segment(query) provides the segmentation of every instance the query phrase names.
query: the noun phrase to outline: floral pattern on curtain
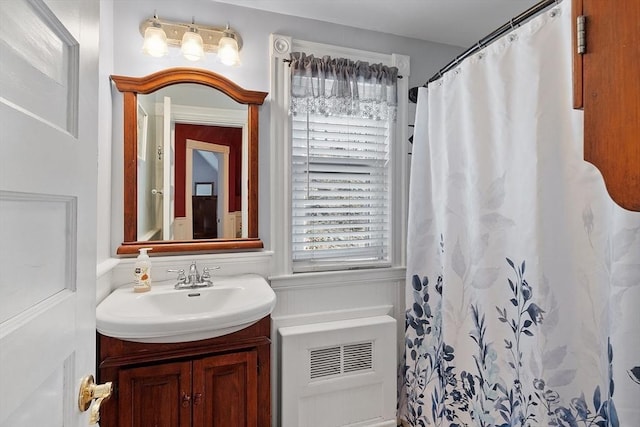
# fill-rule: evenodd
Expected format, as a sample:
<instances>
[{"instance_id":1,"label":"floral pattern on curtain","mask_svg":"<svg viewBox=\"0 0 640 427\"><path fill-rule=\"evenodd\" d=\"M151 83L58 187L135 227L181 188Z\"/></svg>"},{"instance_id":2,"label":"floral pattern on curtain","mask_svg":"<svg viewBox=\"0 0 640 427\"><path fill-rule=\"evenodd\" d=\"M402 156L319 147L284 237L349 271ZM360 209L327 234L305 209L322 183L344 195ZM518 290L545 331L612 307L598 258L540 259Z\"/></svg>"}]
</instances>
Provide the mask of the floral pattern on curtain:
<instances>
[{"instance_id":1,"label":"floral pattern on curtain","mask_svg":"<svg viewBox=\"0 0 640 427\"><path fill-rule=\"evenodd\" d=\"M395 119L397 103L397 89L398 69L380 64L372 64L362 61L354 61L344 58L333 59L327 55L320 58L300 52L292 52L291 57L291 98L290 113L295 114L310 113L328 115L356 116L378 120Z\"/></svg>"},{"instance_id":2,"label":"floral pattern on curtain","mask_svg":"<svg viewBox=\"0 0 640 427\"><path fill-rule=\"evenodd\" d=\"M407 268L405 353L398 413L406 426L490 427L629 427L640 425L640 213L622 210L609 198L600 173L582 157L582 113L571 108L570 2L566 0L465 61L441 79L419 90L411 171Z\"/></svg>"}]
</instances>

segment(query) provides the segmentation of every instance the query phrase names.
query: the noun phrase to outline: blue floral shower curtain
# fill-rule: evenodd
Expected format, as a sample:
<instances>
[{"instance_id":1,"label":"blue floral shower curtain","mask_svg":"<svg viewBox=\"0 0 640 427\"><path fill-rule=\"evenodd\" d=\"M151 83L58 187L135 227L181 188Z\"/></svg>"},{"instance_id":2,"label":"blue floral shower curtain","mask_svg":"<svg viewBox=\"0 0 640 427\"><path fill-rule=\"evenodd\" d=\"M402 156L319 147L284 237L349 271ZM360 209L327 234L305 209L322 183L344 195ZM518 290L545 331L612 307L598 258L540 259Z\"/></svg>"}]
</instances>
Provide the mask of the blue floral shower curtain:
<instances>
[{"instance_id":1,"label":"blue floral shower curtain","mask_svg":"<svg viewBox=\"0 0 640 427\"><path fill-rule=\"evenodd\" d=\"M407 426L533 426L640 426L640 214L622 210L610 200L597 169L582 160L581 113L571 108L570 2L565 1L492 44L419 93L412 161L408 248L405 354L399 408L400 418Z\"/></svg>"}]
</instances>

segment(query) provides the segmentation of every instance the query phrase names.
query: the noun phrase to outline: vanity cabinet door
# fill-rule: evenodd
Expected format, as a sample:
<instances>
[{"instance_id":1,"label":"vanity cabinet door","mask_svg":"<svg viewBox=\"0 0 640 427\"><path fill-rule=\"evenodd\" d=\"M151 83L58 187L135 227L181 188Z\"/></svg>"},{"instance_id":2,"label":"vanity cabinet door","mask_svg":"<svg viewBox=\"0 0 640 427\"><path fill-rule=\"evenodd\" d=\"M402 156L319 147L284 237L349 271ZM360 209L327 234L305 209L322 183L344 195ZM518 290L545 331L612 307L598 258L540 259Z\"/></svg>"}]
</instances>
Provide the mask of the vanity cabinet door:
<instances>
[{"instance_id":1,"label":"vanity cabinet door","mask_svg":"<svg viewBox=\"0 0 640 427\"><path fill-rule=\"evenodd\" d=\"M254 427L258 425L258 350L252 350L209 357L193 361L193 413L194 427L224 427L228 426L243 427Z\"/></svg>"},{"instance_id":2,"label":"vanity cabinet door","mask_svg":"<svg viewBox=\"0 0 640 427\"><path fill-rule=\"evenodd\" d=\"M191 427L191 413L192 403L191 386L192 362L183 362L160 364L156 365L121 369L119 373L119 420L118 427Z\"/></svg>"}]
</instances>

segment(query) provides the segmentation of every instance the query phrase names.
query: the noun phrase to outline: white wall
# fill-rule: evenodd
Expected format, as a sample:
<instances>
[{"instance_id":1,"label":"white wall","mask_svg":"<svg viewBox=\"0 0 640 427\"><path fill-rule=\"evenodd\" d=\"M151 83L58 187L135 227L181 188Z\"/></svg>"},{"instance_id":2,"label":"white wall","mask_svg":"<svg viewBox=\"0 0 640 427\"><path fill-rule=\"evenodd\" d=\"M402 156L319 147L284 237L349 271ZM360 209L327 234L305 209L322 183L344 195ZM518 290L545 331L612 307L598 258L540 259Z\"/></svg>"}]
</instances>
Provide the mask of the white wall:
<instances>
[{"instance_id":1,"label":"white wall","mask_svg":"<svg viewBox=\"0 0 640 427\"><path fill-rule=\"evenodd\" d=\"M208 69L226 77L247 89L269 92L270 73L269 38L270 33L286 34L298 39L382 53L397 53L411 56L411 72L409 87L420 85L463 50L459 47L449 46L276 14L209 1L195 0L172 1L168 0L138 1L102 0L101 4L113 13L113 26L108 28L110 19L103 19L101 38L113 37L113 62L107 57L106 64L112 64L111 74L141 76L169 67L180 66L194 66ZM404 326L404 267L399 267L379 271L355 271L335 273L320 273L270 278L279 301L272 315L274 327L370 314L389 313L398 320L399 344ZM205 60L194 64L181 57L178 49L171 48L168 56L159 59L143 55L141 51L142 39L138 29L141 21L150 17L156 11L160 18L189 22L193 16L197 23L212 25L230 24L242 37L244 44L241 53L242 64L237 67L227 67L218 62L214 55L208 55ZM111 200L99 195L104 204L111 203L111 224L99 223L110 228L110 236L99 233L99 264L105 278L99 282L99 300L109 292L109 287L129 281L133 259L122 260L112 272L108 272L113 263L109 261L122 239L123 230L122 209L123 174L122 97L114 87L100 101L105 113L100 116L111 123L113 127L101 130L101 139L111 137ZM231 254L152 258L156 270L179 266L183 268L194 258L220 263L223 267L222 274L238 271L253 272L270 277L271 245L269 185L270 179L270 103L268 98L260 110L259 141L259 231L266 248L263 252L235 256ZM277 406L277 337L274 332L273 389L274 411ZM102 181L101 186L107 191L108 183ZM413 109L411 105L409 115L412 122ZM100 179L108 179L104 172ZM159 275L167 277L165 273L158 271Z\"/></svg>"},{"instance_id":2,"label":"white wall","mask_svg":"<svg viewBox=\"0 0 640 427\"><path fill-rule=\"evenodd\" d=\"M142 76L168 67L179 66L194 66L209 69L224 76L249 89L269 92L269 34L275 32L292 36L299 39L384 53L399 53L411 56L411 72L409 88L421 84L463 49L458 47L443 45L315 21L276 14L209 1L189 0L181 1L157 0L153 1L137 0L133 1L113 1L114 30L113 35L114 56L112 74ZM168 56L161 58L152 58L141 53L142 37L139 32L139 22L152 16L155 10L160 18L189 22L193 16L196 22L212 25L223 25L227 22L242 35L244 45L241 52L242 64L238 67L227 67L218 62L214 55L208 55L203 61L193 63L181 57L178 49L171 48ZM112 87L113 109L113 212L110 248L112 255L121 242L122 234L122 196L122 96ZM267 187L269 180L269 97L260 111L260 161L259 235L268 248L270 243L269 220L270 208ZM112 0L102 0L108 4Z\"/></svg>"}]
</instances>

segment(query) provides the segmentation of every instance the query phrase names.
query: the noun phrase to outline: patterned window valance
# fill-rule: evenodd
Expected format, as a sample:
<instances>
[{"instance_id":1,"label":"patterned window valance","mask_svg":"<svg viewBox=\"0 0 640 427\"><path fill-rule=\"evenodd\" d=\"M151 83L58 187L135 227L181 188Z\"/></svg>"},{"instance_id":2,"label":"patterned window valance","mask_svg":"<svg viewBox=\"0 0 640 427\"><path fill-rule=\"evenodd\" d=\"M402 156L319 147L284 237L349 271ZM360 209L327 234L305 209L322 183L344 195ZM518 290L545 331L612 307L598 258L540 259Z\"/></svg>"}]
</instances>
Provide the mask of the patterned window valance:
<instances>
[{"instance_id":1,"label":"patterned window valance","mask_svg":"<svg viewBox=\"0 0 640 427\"><path fill-rule=\"evenodd\" d=\"M309 113L327 115L340 115L355 116L376 119L395 119L397 107L397 89L398 69L380 64L372 64L362 61L354 61L343 58L333 59L328 56L319 58L300 52L293 52L291 56L291 105L290 110L291 114Z\"/></svg>"}]
</instances>

